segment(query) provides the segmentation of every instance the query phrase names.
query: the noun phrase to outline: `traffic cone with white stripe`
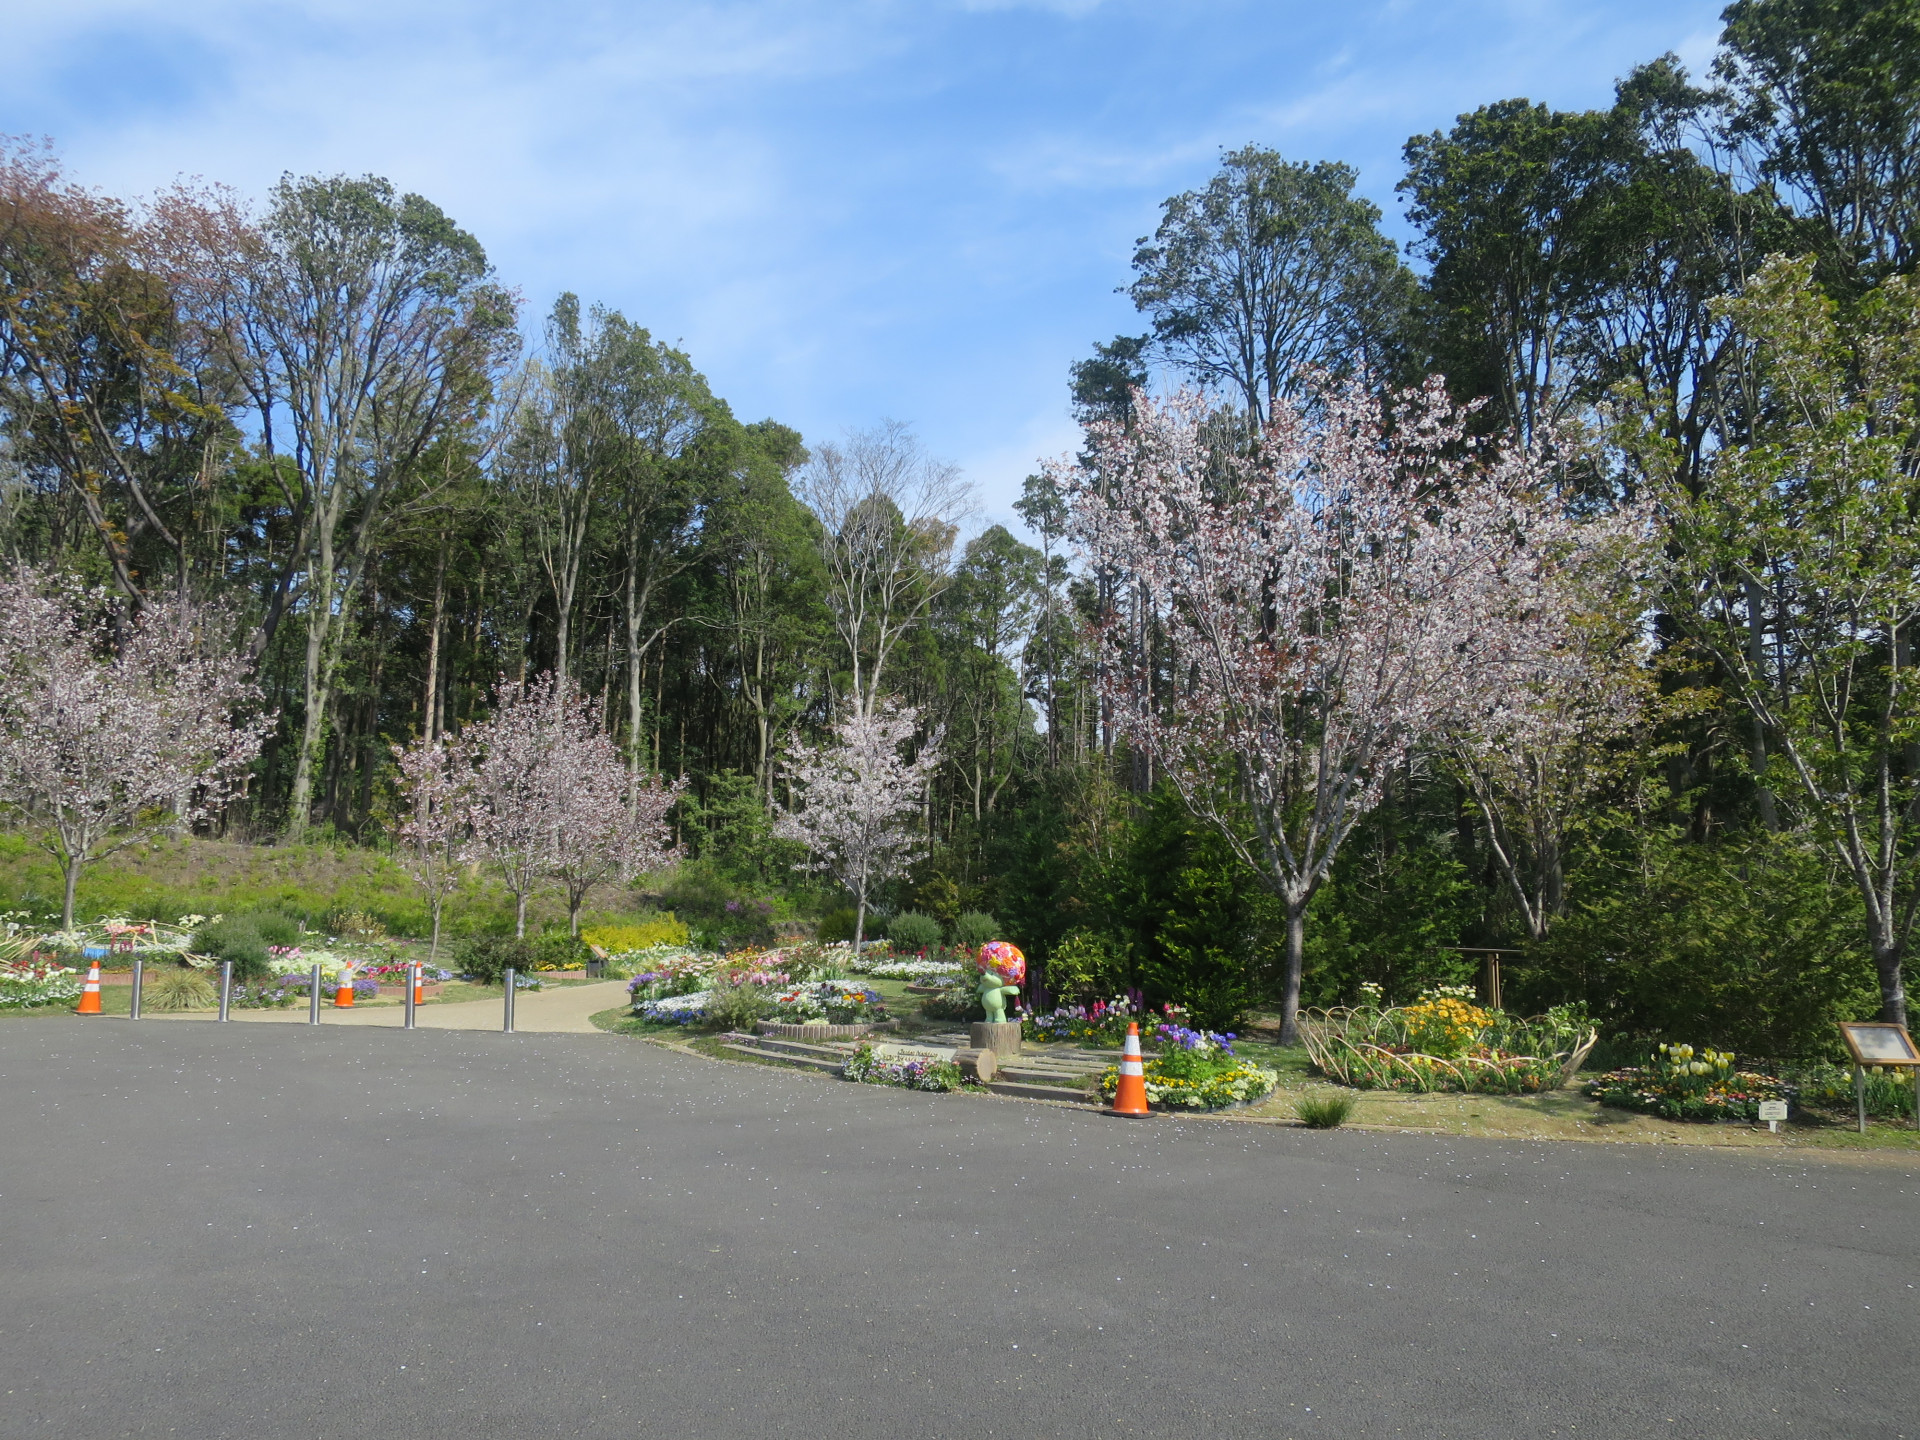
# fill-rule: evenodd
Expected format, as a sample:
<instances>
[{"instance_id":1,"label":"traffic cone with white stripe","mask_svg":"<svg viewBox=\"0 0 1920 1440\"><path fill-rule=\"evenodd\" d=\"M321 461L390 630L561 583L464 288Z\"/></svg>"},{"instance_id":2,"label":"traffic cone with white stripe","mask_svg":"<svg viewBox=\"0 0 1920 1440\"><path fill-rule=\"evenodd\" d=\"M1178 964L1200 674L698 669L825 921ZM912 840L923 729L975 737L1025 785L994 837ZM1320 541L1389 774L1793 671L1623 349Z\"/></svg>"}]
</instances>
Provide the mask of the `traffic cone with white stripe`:
<instances>
[{"instance_id":1,"label":"traffic cone with white stripe","mask_svg":"<svg viewBox=\"0 0 1920 1440\"><path fill-rule=\"evenodd\" d=\"M334 1001L334 1008L352 1008L354 1004L353 970L349 967L341 969Z\"/></svg>"},{"instance_id":2,"label":"traffic cone with white stripe","mask_svg":"<svg viewBox=\"0 0 1920 1440\"><path fill-rule=\"evenodd\" d=\"M1150 1113L1144 1079L1144 1069L1137 1022L1130 1023L1119 1068L1118 1085L1112 1102L1112 1113L1129 1116L1144 1116Z\"/></svg>"},{"instance_id":3,"label":"traffic cone with white stripe","mask_svg":"<svg viewBox=\"0 0 1920 1440\"><path fill-rule=\"evenodd\" d=\"M102 1014L100 969L98 960L94 959L91 963L76 1012L82 1015L97 1015Z\"/></svg>"}]
</instances>

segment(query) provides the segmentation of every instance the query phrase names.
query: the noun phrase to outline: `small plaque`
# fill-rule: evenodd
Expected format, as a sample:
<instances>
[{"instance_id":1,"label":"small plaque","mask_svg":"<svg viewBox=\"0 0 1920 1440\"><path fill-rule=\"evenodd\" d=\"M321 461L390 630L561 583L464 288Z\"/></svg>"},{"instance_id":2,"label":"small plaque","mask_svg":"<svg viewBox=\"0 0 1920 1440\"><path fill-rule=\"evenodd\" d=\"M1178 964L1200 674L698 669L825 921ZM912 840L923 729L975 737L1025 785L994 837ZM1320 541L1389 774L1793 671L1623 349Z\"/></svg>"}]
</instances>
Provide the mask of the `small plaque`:
<instances>
[{"instance_id":1,"label":"small plaque","mask_svg":"<svg viewBox=\"0 0 1920 1440\"><path fill-rule=\"evenodd\" d=\"M1758 1108L1758 1118L1762 1121L1771 1122L1782 1121L1788 1118L1788 1107L1785 1101L1777 1100L1761 1101Z\"/></svg>"},{"instance_id":2,"label":"small plaque","mask_svg":"<svg viewBox=\"0 0 1920 1440\"><path fill-rule=\"evenodd\" d=\"M1856 1062L1865 1065L1920 1065L1920 1051L1904 1027L1890 1024L1844 1022L1839 1026Z\"/></svg>"}]
</instances>

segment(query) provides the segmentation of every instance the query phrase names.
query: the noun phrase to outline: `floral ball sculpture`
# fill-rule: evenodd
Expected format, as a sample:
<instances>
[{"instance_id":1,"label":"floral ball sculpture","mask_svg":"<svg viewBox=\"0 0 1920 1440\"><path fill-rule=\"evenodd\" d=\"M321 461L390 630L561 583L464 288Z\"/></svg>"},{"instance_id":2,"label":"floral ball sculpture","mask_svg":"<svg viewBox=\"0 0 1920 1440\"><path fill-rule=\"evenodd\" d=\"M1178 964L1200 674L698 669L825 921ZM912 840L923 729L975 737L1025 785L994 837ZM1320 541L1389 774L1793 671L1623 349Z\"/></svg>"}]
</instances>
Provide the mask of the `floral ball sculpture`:
<instances>
[{"instance_id":1,"label":"floral ball sculpture","mask_svg":"<svg viewBox=\"0 0 1920 1440\"><path fill-rule=\"evenodd\" d=\"M989 1023L1006 1024L1005 1002L1019 994L1019 984L1026 976L1026 962L1023 952L1009 942L993 941L982 946L975 960L980 972L979 995Z\"/></svg>"}]
</instances>

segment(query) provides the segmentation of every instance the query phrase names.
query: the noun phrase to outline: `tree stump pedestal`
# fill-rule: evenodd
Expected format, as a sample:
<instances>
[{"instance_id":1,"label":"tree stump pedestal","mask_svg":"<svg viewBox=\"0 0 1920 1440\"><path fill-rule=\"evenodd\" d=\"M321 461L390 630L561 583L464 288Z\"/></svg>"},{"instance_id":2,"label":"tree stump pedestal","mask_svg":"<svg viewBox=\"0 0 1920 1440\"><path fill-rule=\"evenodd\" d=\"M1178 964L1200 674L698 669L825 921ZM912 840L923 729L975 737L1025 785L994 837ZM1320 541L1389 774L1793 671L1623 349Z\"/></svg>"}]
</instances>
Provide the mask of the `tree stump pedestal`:
<instances>
[{"instance_id":1,"label":"tree stump pedestal","mask_svg":"<svg viewBox=\"0 0 1920 1440\"><path fill-rule=\"evenodd\" d=\"M969 1048L991 1050L999 1057L1004 1058L1019 1054L1022 1048L1022 1029L1019 1022L973 1022L969 1027Z\"/></svg>"}]
</instances>

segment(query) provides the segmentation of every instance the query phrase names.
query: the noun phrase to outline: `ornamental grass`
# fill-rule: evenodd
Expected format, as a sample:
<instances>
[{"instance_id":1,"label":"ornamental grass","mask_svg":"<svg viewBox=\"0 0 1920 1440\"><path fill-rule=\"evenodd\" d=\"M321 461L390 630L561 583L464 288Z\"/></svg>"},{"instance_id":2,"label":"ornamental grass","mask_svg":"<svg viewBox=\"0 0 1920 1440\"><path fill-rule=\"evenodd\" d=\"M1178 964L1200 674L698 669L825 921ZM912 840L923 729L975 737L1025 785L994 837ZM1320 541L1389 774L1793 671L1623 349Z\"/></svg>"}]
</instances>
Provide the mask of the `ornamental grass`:
<instances>
[{"instance_id":1,"label":"ornamental grass","mask_svg":"<svg viewBox=\"0 0 1920 1440\"><path fill-rule=\"evenodd\" d=\"M1559 1007L1538 1018L1522 1019L1469 1003L1461 989L1448 986L1404 1007L1361 1006L1302 1011L1300 1034L1314 1065L1331 1078L1359 1089L1519 1094L1562 1088L1573 1078L1598 1037L1579 1006Z\"/></svg>"}]
</instances>

